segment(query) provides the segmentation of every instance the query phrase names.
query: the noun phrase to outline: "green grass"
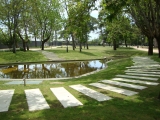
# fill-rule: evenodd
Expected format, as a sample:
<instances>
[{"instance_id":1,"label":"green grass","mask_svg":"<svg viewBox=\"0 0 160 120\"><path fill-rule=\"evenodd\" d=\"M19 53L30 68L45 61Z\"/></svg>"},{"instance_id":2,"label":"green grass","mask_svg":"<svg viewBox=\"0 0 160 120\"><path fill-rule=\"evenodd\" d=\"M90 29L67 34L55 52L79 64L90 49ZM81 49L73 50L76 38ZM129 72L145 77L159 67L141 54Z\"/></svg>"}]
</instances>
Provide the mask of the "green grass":
<instances>
[{"instance_id":1,"label":"green grass","mask_svg":"<svg viewBox=\"0 0 160 120\"><path fill-rule=\"evenodd\" d=\"M87 84L94 82L98 82L99 80L108 79L115 77L115 75L119 74L123 74L127 66L131 66L132 62L130 56L141 55L139 56L144 56L147 54L146 52L136 51L133 49L127 49L121 48L116 51L112 51L112 49L106 48L101 48L97 47L96 49L92 48L88 50L82 50L88 54L84 54L81 57L78 50L74 51L69 51L69 53L65 53L63 48L52 49L58 56L68 59L78 59L78 53L79 55L79 59L86 59L86 56L90 58L98 58L101 56L107 56L108 53L111 56L126 56L120 58L122 59L117 59L109 63L108 64L108 68L101 71L97 73L84 77L75 79L64 80L58 81L64 84L54 84L55 81L43 81L43 83L39 85L29 85L25 86L21 85L4 85L5 81L0 81L0 90L7 89L15 89L15 93L14 95L8 112L0 113L0 120L160 120L160 100L158 99L158 95L160 91L160 85L156 86L147 86L148 88L143 90L139 90L129 89L139 92L139 94L130 97L118 94L113 92L107 91L93 87L92 87ZM29 89L33 89L35 88L39 88L44 96L46 100L51 108L47 110L43 110L31 112L28 111L28 107L25 95L24 90ZM83 103L83 106L74 107L68 108L63 108L59 101L56 98L50 90L53 87L64 87ZM113 97L113 99L108 101L101 102L97 102L97 101L86 96L70 88L69 86L74 84L81 84L91 88L109 96ZM152 58L160 62L160 61L157 55L154 55ZM75 55L71 55L72 52ZM160 82L160 80L157 81Z\"/></svg>"},{"instance_id":2,"label":"green grass","mask_svg":"<svg viewBox=\"0 0 160 120\"><path fill-rule=\"evenodd\" d=\"M30 62L43 61L47 59L41 54L42 53L31 51L24 52L22 51L17 51L15 54L11 52L0 52L0 57L1 55L0 60L1 65L2 63L6 63L21 62Z\"/></svg>"},{"instance_id":3,"label":"green grass","mask_svg":"<svg viewBox=\"0 0 160 120\"><path fill-rule=\"evenodd\" d=\"M124 57L128 57L138 55L144 55L144 56L148 53L143 51L138 51L132 48L118 48L118 49L114 51L113 48L114 47L110 47L106 46L108 47L96 46L90 46L89 49L82 49L82 52L79 52L79 48L76 48L76 49L74 52L71 47L69 47L69 51L67 54L66 49L67 48L58 48L50 50L46 50L52 52L58 55L58 57L65 59L72 59L76 60L83 59L91 59L104 58L104 57L108 58L113 57L117 57L121 58Z\"/></svg>"}]
</instances>

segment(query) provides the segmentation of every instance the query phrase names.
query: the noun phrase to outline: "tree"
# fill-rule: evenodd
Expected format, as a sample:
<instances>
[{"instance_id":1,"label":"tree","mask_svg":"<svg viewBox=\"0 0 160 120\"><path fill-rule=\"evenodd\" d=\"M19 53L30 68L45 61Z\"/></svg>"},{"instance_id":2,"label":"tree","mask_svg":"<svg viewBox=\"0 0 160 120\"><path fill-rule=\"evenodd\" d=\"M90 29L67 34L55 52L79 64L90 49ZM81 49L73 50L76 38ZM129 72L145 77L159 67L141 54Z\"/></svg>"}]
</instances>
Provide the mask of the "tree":
<instances>
[{"instance_id":1,"label":"tree","mask_svg":"<svg viewBox=\"0 0 160 120\"><path fill-rule=\"evenodd\" d=\"M147 36L149 45L148 54L148 55L152 55L153 53L153 38L156 38L158 44L159 56L160 58L160 20L159 22L160 14L160 5L158 0L123 0L119 1L109 0L104 0L103 3L105 7L109 12L108 17L108 19L112 20L117 14L123 11L131 15L132 18L134 19L135 23L144 35Z\"/></svg>"},{"instance_id":2,"label":"tree","mask_svg":"<svg viewBox=\"0 0 160 120\"><path fill-rule=\"evenodd\" d=\"M22 8L22 1L20 0L9 0L11 1L5 0L1 0L0 5L0 12L1 10L0 16L1 22L6 28L7 26L7 30L9 35L9 39L13 42L13 53L16 53L16 32L18 27L20 14L21 13L23 9Z\"/></svg>"},{"instance_id":3,"label":"tree","mask_svg":"<svg viewBox=\"0 0 160 120\"><path fill-rule=\"evenodd\" d=\"M40 28L36 28L40 30L41 41L42 45L41 43L41 49L44 50L44 44L50 39L52 31L58 27L60 20L61 22L60 7L61 7L59 1L57 0L42 0L44 1L39 1L33 2L33 7L34 5L33 11L35 11L34 18L35 16L37 23L38 21L38 27Z\"/></svg>"}]
</instances>

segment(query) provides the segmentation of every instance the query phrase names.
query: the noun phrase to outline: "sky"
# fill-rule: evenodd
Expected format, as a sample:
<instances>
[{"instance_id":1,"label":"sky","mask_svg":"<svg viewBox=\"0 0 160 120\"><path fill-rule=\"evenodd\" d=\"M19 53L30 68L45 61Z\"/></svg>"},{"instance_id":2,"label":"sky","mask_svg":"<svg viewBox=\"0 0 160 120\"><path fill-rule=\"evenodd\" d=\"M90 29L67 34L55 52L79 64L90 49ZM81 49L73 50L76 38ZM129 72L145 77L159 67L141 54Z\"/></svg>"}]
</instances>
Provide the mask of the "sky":
<instances>
[{"instance_id":1,"label":"sky","mask_svg":"<svg viewBox=\"0 0 160 120\"><path fill-rule=\"evenodd\" d=\"M92 32L88 35L90 35L90 40L94 39L99 37L99 34L95 32L98 32L96 31L94 32ZM92 11L90 15L96 18L98 18L98 15L99 11L97 10L93 10L95 11ZM102 0L97 0L96 4L97 8L100 4L100 1Z\"/></svg>"}]
</instances>

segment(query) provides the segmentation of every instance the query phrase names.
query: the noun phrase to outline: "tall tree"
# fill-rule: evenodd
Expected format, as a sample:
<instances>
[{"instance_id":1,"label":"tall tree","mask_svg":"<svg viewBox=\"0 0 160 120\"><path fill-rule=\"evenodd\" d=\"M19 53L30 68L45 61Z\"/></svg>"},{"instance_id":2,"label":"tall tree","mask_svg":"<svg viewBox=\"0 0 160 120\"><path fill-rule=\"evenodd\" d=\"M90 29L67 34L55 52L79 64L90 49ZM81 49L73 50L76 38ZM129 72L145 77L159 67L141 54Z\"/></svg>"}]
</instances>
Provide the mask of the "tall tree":
<instances>
[{"instance_id":1,"label":"tall tree","mask_svg":"<svg viewBox=\"0 0 160 120\"><path fill-rule=\"evenodd\" d=\"M20 14L21 13L23 9L22 8L22 1L20 0L1 0L0 5L0 11L1 11L0 15L1 23L6 27L9 34L9 38L12 42L13 40L13 53L16 53L16 34L17 36L16 32L18 27Z\"/></svg>"}]
</instances>

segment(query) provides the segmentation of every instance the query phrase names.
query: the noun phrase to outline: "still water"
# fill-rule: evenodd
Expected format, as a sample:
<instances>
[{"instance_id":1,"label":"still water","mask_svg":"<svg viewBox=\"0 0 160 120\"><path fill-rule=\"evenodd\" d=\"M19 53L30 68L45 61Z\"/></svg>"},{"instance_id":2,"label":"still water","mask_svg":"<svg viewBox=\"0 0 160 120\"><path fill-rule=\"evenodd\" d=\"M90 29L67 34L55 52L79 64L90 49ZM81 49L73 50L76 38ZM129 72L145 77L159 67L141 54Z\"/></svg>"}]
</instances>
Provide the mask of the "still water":
<instances>
[{"instance_id":1,"label":"still water","mask_svg":"<svg viewBox=\"0 0 160 120\"><path fill-rule=\"evenodd\" d=\"M101 69L105 68L107 65L108 64L104 63L104 60L93 60L91 61L87 61L69 62L61 62L57 63L53 62L49 63L41 63L35 64L37 63L31 64L27 64L11 65L0 68L0 78L5 78L20 79L25 77L28 78L56 78L73 77L78 76L91 72Z\"/></svg>"}]
</instances>

